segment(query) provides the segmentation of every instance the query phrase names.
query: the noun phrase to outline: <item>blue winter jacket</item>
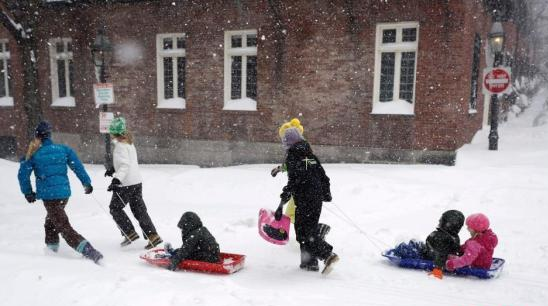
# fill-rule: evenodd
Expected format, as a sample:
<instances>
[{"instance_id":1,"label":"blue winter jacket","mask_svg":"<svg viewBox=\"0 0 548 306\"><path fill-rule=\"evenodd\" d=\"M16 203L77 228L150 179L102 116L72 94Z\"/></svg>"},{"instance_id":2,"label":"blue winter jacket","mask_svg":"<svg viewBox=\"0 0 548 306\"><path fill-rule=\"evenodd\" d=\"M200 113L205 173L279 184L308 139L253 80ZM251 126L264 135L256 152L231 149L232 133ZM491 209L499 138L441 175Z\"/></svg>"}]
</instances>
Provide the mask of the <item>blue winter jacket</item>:
<instances>
[{"instance_id":1,"label":"blue winter jacket","mask_svg":"<svg viewBox=\"0 0 548 306\"><path fill-rule=\"evenodd\" d=\"M36 179L36 198L44 200L53 200L66 199L70 197L71 193L69 181L67 174L67 164L85 187L91 185L91 181L82 164L73 150L65 145L54 144L50 139L44 139L40 148L34 153L30 159L21 161L18 177L21 190L23 194L27 195L32 193L32 188L30 180L30 176L33 171Z\"/></svg>"}]
</instances>

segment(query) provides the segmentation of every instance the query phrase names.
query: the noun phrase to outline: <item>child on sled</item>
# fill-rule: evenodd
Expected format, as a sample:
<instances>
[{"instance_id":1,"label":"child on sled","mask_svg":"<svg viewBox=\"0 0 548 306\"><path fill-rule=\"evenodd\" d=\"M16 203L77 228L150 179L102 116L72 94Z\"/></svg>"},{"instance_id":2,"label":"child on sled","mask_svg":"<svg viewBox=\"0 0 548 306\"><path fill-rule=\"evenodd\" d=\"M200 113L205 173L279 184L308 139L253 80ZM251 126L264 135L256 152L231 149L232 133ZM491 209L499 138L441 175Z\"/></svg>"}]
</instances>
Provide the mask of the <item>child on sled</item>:
<instances>
[{"instance_id":1,"label":"child on sled","mask_svg":"<svg viewBox=\"0 0 548 306\"><path fill-rule=\"evenodd\" d=\"M181 229L183 245L178 249L173 250L169 244L166 244L166 251L172 255L170 264L167 268L172 271L176 271L182 261L187 259L214 263L220 261L220 250L218 244L213 236L206 227L204 227L198 215L193 212L185 212L181 218L177 226Z\"/></svg>"}]
</instances>

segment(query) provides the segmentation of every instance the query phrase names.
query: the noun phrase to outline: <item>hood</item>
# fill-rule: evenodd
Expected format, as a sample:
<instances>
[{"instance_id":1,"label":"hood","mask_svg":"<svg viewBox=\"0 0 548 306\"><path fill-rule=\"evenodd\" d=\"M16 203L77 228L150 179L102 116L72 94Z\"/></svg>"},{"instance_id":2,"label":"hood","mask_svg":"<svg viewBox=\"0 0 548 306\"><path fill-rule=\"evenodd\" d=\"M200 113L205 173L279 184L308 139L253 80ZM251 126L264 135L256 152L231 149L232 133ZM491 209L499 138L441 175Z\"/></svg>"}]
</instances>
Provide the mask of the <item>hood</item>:
<instances>
[{"instance_id":1,"label":"hood","mask_svg":"<svg viewBox=\"0 0 548 306\"><path fill-rule=\"evenodd\" d=\"M453 235L457 235L463 226L465 221L465 218L461 211L455 210L450 210L443 213L439 221L438 229L445 231Z\"/></svg>"},{"instance_id":2,"label":"hood","mask_svg":"<svg viewBox=\"0 0 548 306\"><path fill-rule=\"evenodd\" d=\"M289 148L288 153L288 154L292 154L298 156L310 156L313 154L312 149L309 143L303 140L301 140Z\"/></svg>"},{"instance_id":3,"label":"hood","mask_svg":"<svg viewBox=\"0 0 548 306\"><path fill-rule=\"evenodd\" d=\"M477 236L473 239L479 242L482 246L489 250L494 250L498 243L498 239L496 235L496 234L493 233L491 229L488 229L483 232L478 234L477 235Z\"/></svg>"},{"instance_id":4,"label":"hood","mask_svg":"<svg viewBox=\"0 0 548 306\"><path fill-rule=\"evenodd\" d=\"M182 230L183 238L184 239L193 231L203 226L201 221L199 217L196 213L192 212L185 212L182 216L177 226Z\"/></svg>"}]
</instances>

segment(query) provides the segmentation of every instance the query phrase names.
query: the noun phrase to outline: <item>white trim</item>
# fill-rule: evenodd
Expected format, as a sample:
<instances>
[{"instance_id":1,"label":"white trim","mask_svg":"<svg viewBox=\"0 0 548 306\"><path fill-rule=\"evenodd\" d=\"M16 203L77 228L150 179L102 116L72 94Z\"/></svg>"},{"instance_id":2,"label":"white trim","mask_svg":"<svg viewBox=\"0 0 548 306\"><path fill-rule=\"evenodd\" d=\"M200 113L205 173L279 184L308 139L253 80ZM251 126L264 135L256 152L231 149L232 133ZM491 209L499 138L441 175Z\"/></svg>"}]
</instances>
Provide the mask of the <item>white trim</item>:
<instances>
[{"instance_id":1,"label":"white trim","mask_svg":"<svg viewBox=\"0 0 548 306\"><path fill-rule=\"evenodd\" d=\"M410 115L414 115L414 110L416 90L417 60L418 56L419 26L419 22L401 22L397 23L383 23L377 24L376 29L375 54L374 75L374 83L372 105L372 114L389 114ZM414 82L412 102L408 108L404 107L401 108L388 106L386 104L394 103L401 104L399 99L401 66L401 58L402 52L415 52ZM394 75L393 102L380 102L379 97L380 93L381 55L386 52L391 52L395 53ZM413 42L402 42L402 30L405 28L416 28L416 40ZM388 29L396 29L396 42L392 43L382 43L383 30Z\"/></svg>"},{"instance_id":2,"label":"white trim","mask_svg":"<svg viewBox=\"0 0 548 306\"><path fill-rule=\"evenodd\" d=\"M157 69L157 108L170 109L186 109L186 99L184 98L178 97L178 80L177 61L177 57L184 57L186 61L186 48L181 49L177 48L177 38L182 38L186 39L186 33L165 33L156 35L156 47ZM164 83L164 72L163 59L167 57L173 58L172 62L173 84L173 98L165 100ZM163 49L163 38L172 38L172 49L168 50ZM186 81L186 75L185 77L185 83Z\"/></svg>"},{"instance_id":3,"label":"white trim","mask_svg":"<svg viewBox=\"0 0 548 306\"><path fill-rule=\"evenodd\" d=\"M225 31L224 40L224 105L223 110L257 111L257 101L246 96L247 84L247 56L257 56L257 46L248 47L247 42L246 35L251 34L257 35L257 30L251 30ZM241 95L241 99L231 99L231 82L232 78L231 73L231 56L242 56ZM235 35L242 35L242 47L231 48L231 37Z\"/></svg>"},{"instance_id":4,"label":"white trim","mask_svg":"<svg viewBox=\"0 0 548 306\"><path fill-rule=\"evenodd\" d=\"M14 100L11 94L10 89L9 69L8 64L8 60L10 60L11 56L9 49L8 42L10 42L6 39L0 39L0 61L3 61L4 71L0 71L1 75L0 78L0 82L4 82L4 86L6 95L1 97L0 98L0 106L14 106Z\"/></svg>"},{"instance_id":5,"label":"white trim","mask_svg":"<svg viewBox=\"0 0 548 306\"><path fill-rule=\"evenodd\" d=\"M73 42L71 38L54 38L49 41L50 69L50 75L52 95L52 101L51 106L74 107L75 103L74 94L71 90L71 85L73 80L70 79L70 72L69 61L72 60L74 66L73 52L68 50L68 44ZM59 97L59 89L57 65L57 60L65 60L65 82L67 95L64 97ZM56 47L57 42L62 42L64 47L64 52L58 53Z\"/></svg>"}]
</instances>

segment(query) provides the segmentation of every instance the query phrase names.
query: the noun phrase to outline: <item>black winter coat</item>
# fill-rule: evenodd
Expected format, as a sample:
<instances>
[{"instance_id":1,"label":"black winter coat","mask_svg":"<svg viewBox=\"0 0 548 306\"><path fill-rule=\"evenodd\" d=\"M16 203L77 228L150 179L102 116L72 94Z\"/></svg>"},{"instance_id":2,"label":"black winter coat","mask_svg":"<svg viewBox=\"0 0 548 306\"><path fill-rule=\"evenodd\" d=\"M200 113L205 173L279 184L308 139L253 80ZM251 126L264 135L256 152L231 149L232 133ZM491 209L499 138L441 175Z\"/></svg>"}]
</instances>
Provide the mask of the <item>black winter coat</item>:
<instances>
[{"instance_id":1,"label":"black winter coat","mask_svg":"<svg viewBox=\"0 0 548 306\"><path fill-rule=\"evenodd\" d=\"M215 239L205 226L204 228L198 215L192 212L186 212L181 218L177 226L182 229L182 236L183 244L180 248L175 250L171 261L172 265L177 265L183 260L187 259L210 262L218 262L220 258L220 253L219 246Z\"/></svg>"},{"instance_id":2,"label":"black winter coat","mask_svg":"<svg viewBox=\"0 0 548 306\"><path fill-rule=\"evenodd\" d=\"M325 201L331 201L330 181L325 172L318 159L313 153L309 144L304 140L294 144L288 150L285 164L287 168L288 178L288 182L280 196L283 203L285 203L290 200L292 195L295 199L297 204L301 202L315 203Z\"/></svg>"},{"instance_id":3,"label":"black winter coat","mask_svg":"<svg viewBox=\"0 0 548 306\"><path fill-rule=\"evenodd\" d=\"M426 248L424 256L427 259L431 259L436 267L440 268L444 267L449 255L457 255L460 251L460 239L458 234L464 223L464 217L461 212L454 210L450 210L443 214L439 222L438 228L429 235L426 240Z\"/></svg>"}]
</instances>

